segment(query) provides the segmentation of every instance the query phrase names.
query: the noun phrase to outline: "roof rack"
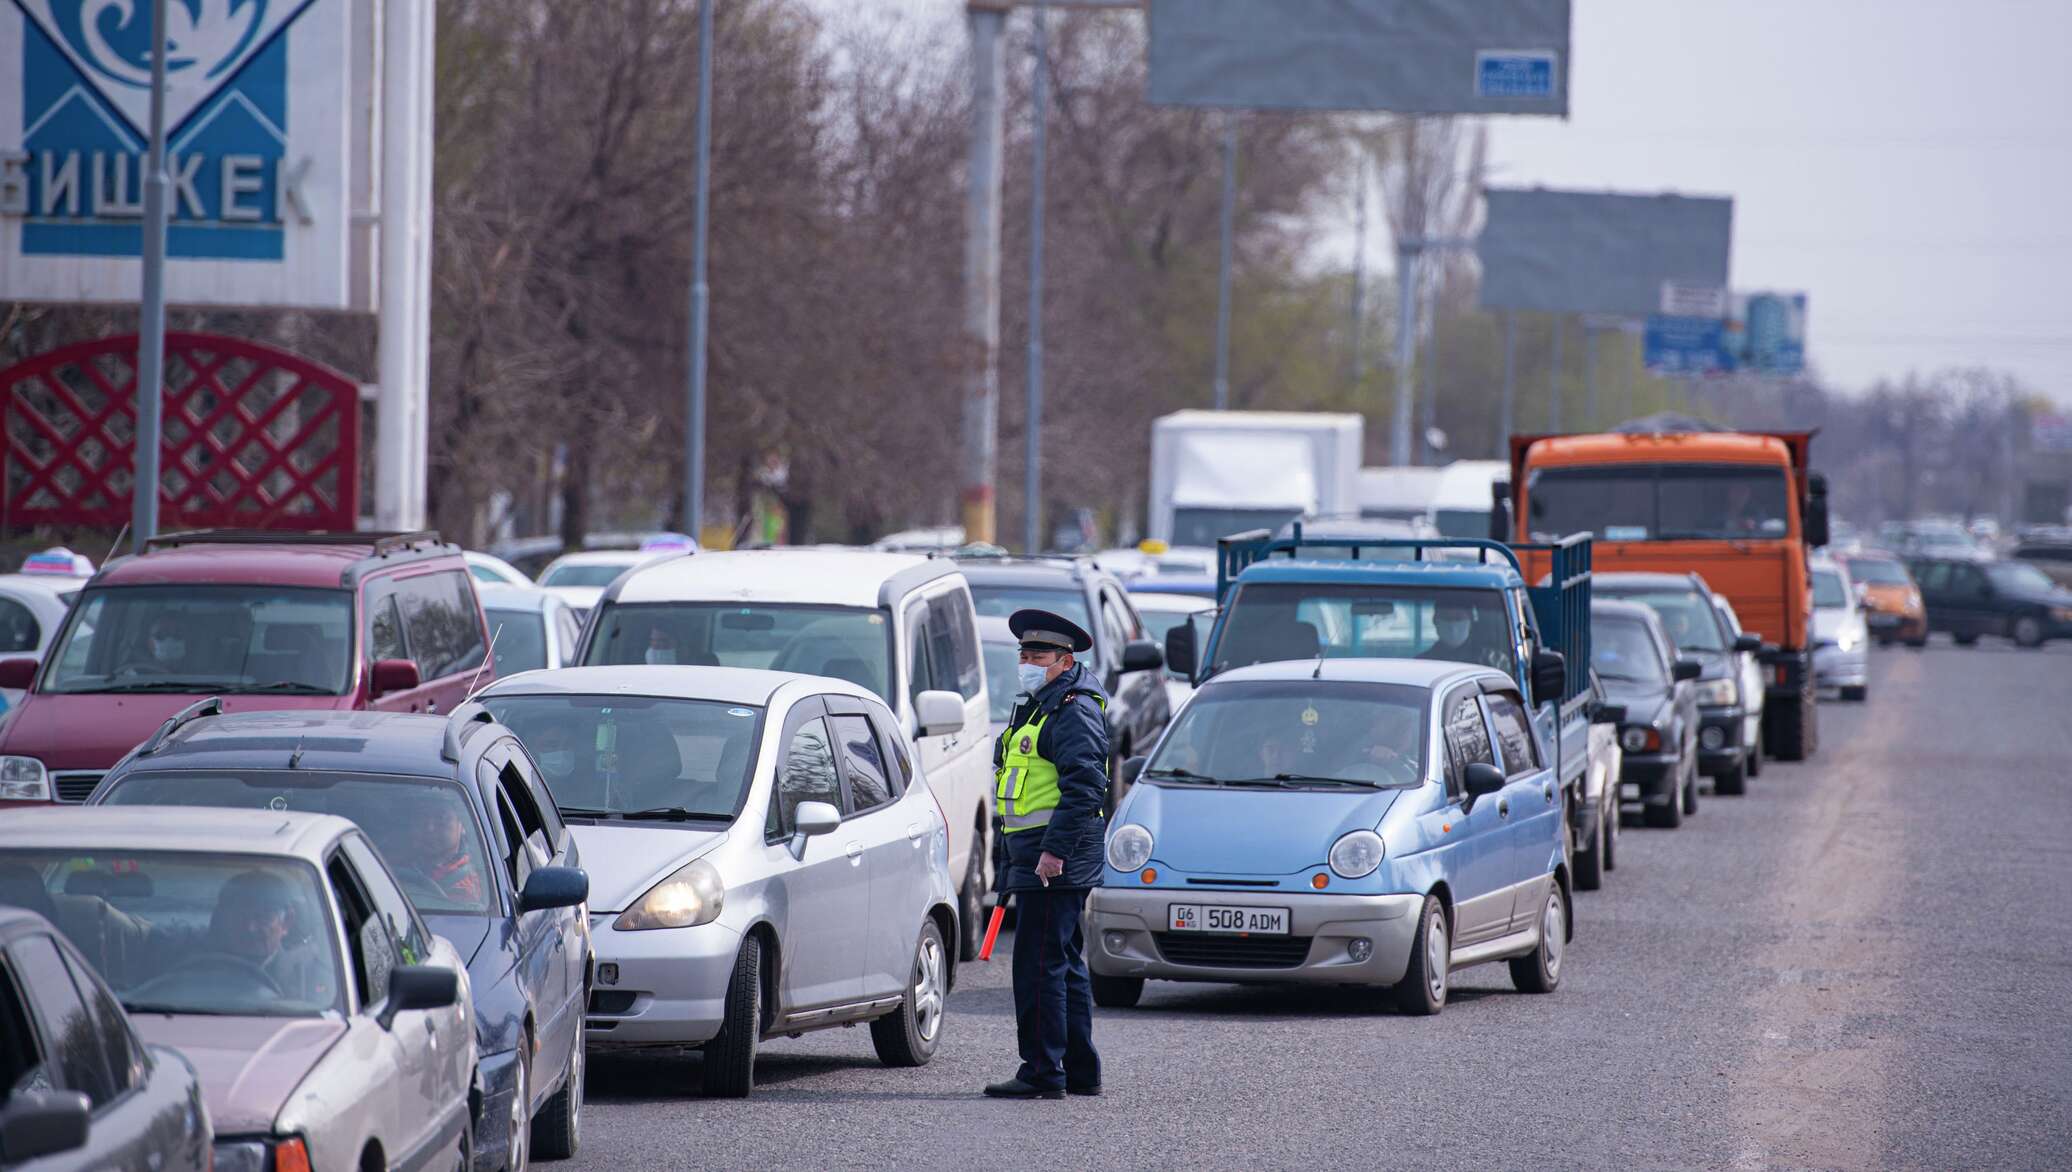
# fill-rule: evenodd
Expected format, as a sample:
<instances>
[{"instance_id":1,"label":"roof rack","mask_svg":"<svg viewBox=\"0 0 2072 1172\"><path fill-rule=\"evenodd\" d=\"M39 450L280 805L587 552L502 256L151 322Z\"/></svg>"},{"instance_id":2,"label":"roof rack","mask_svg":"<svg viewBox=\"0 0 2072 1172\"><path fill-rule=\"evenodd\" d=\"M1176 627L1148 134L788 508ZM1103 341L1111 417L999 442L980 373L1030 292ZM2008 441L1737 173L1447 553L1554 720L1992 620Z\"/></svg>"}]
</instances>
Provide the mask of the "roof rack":
<instances>
[{"instance_id":1,"label":"roof rack","mask_svg":"<svg viewBox=\"0 0 2072 1172\"><path fill-rule=\"evenodd\" d=\"M465 701L454 709L447 719L441 756L445 760L458 763L466 740L476 730L475 725L490 725L495 723L495 715L481 703L474 701Z\"/></svg>"},{"instance_id":2,"label":"roof rack","mask_svg":"<svg viewBox=\"0 0 2072 1172\"><path fill-rule=\"evenodd\" d=\"M180 728L199 719L221 715L223 711L223 701L221 697L210 697L192 704L176 713L161 724L158 728L137 750L139 756L147 756L157 751Z\"/></svg>"},{"instance_id":3,"label":"roof rack","mask_svg":"<svg viewBox=\"0 0 2072 1172\"><path fill-rule=\"evenodd\" d=\"M157 535L146 540L146 550L166 549L190 545L221 544L350 545L368 545L377 556L406 550L421 544L442 544L437 531L278 531L223 529L205 529Z\"/></svg>"}]
</instances>

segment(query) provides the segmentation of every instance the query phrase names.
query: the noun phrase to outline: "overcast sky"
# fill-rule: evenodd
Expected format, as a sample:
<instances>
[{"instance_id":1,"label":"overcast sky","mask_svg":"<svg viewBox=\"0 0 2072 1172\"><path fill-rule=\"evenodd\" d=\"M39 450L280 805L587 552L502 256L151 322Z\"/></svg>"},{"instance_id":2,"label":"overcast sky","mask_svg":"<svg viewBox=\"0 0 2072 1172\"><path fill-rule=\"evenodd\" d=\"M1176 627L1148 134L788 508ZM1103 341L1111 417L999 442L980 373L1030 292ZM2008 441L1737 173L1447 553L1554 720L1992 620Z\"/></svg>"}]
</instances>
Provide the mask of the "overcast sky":
<instances>
[{"instance_id":1,"label":"overcast sky","mask_svg":"<svg viewBox=\"0 0 2072 1172\"><path fill-rule=\"evenodd\" d=\"M2072 0L1575 0L1569 120L1497 119L1491 132L1496 185L1722 194L1735 197L1732 275L1737 288L1803 290L1809 294L1809 354L1818 368L1845 388L1860 389L1878 378L1947 366L1987 365L2008 370L2064 403L2072 397Z\"/></svg>"}]
</instances>

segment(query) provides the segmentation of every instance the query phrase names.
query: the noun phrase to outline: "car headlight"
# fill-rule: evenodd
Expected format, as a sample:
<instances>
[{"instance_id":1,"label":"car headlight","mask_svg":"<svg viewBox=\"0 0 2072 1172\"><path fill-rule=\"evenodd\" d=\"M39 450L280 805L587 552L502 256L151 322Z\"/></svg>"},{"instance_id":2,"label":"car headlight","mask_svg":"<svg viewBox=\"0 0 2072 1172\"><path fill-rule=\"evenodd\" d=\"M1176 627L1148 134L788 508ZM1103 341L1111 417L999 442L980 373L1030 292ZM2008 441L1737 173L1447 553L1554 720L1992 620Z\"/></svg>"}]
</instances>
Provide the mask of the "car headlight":
<instances>
[{"instance_id":1,"label":"car headlight","mask_svg":"<svg viewBox=\"0 0 2072 1172\"><path fill-rule=\"evenodd\" d=\"M1329 868L1342 879L1357 879L1373 873L1383 861L1385 846L1382 838L1372 830L1360 829L1343 834L1332 846L1328 855Z\"/></svg>"},{"instance_id":2,"label":"car headlight","mask_svg":"<svg viewBox=\"0 0 2072 1172\"><path fill-rule=\"evenodd\" d=\"M2072 608L2060 607L2053 609L2051 613L2054 620L2060 622L2072 622Z\"/></svg>"},{"instance_id":3,"label":"car headlight","mask_svg":"<svg viewBox=\"0 0 2072 1172\"><path fill-rule=\"evenodd\" d=\"M1626 727L1621 733L1620 738L1621 747L1628 752L1639 752L1660 747L1660 735L1652 727L1635 725Z\"/></svg>"},{"instance_id":4,"label":"car headlight","mask_svg":"<svg viewBox=\"0 0 2072 1172\"><path fill-rule=\"evenodd\" d=\"M1722 706L1733 705L1739 701L1737 682L1731 676L1715 679L1698 681L1696 685L1696 699L1698 704L1705 706Z\"/></svg>"},{"instance_id":5,"label":"car headlight","mask_svg":"<svg viewBox=\"0 0 2072 1172\"><path fill-rule=\"evenodd\" d=\"M1109 838L1107 850L1109 864L1118 871L1127 872L1137 871L1149 861L1153 848L1153 837L1147 829L1138 824L1125 824L1117 828Z\"/></svg>"},{"instance_id":6,"label":"car headlight","mask_svg":"<svg viewBox=\"0 0 2072 1172\"><path fill-rule=\"evenodd\" d=\"M717 871L710 863L700 860L687 864L653 887L632 907L622 913L614 923L615 930L632 931L689 927L707 923L719 917L723 903L724 885Z\"/></svg>"},{"instance_id":7,"label":"car headlight","mask_svg":"<svg viewBox=\"0 0 2072 1172\"><path fill-rule=\"evenodd\" d=\"M41 760L32 757L0 756L0 799L19 800L49 800L51 796L48 774Z\"/></svg>"},{"instance_id":8,"label":"car headlight","mask_svg":"<svg viewBox=\"0 0 2072 1172\"><path fill-rule=\"evenodd\" d=\"M215 1172L282 1172L289 1169L306 1169L310 1167L307 1147L300 1135L283 1139L218 1139L212 1146L212 1166Z\"/></svg>"}]
</instances>

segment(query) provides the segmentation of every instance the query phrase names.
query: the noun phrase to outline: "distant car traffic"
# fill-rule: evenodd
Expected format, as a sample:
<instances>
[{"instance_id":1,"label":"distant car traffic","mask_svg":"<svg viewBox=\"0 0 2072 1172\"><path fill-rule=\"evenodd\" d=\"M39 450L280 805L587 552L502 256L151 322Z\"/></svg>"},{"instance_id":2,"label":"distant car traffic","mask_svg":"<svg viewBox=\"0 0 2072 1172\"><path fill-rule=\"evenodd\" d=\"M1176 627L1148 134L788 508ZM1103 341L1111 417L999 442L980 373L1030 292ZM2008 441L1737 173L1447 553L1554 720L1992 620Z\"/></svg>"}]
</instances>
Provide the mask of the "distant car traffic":
<instances>
[{"instance_id":1,"label":"distant car traffic","mask_svg":"<svg viewBox=\"0 0 2072 1172\"><path fill-rule=\"evenodd\" d=\"M1738 662L1739 697L1743 711L1741 743L1745 748L1745 771L1748 778L1759 777L1765 752L1762 733L1763 713L1767 700L1766 679L1769 673L1766 661L1766 645L1746 629L1733 605L1725 596L1715 593L1710 596L1735 652L1734 657ZM1701 726L1701 753L1704 749L1705 732Z\"/></svg>"},{"instance_id":2,"label":"distant car traffic","mask_svg":"<svg viewBox=\"0 0 2072 1172\"><path fill-rule=\"evenodd\" d=\"M351 822L328 815L262 810L98 809L15 811L0 821L0 873L26 878L52 921L111 987L143 1041L183 1052L199 1072L214 1133L213 1168L346 1170L376 1167L453 1167L467 1154L475 1049L462 962L452 944L430 932L372 845Z\"/></svg>"},{"instance_id":3,"label":"distant car traffic","mask_svg":"<svg viewBox=\"0 0 2072 1172\"><path fill-rule=\"evenodd\" d=\"M0 727L0 807L14 802L83 801L107 769L168 717L205 697L223 697L225 709L453 710L489 666L488 636L474 583L458 550L430 534L202 533L155 537L142 555L115 559L84 586L46 656L0 659L0 686L29 688L14 717Z\"/></svg>"},{"instance_id":4,"label":"distant car traffic","mask_svg":"<svg viewBox=\"0 0 2072 1172\"><path fill-rule=\"evenodd\" d=\"M484 584L478 588L494 647L498 678L524 671L567 666L575 661L583 624L571 607L554 593L537 587Z\"/></svg>"},{"instance_id":5,"label":"distant car traffic","mask_svg":"<svg viewBox=\"0 0 2072 1172\"><path fill-rule=\"evenodd\" d=\"M710 1096L741 1097L752 1091L756 1048L765 1038L868 1021L876 1054L889 1066L925 1065L940 1043L958 928L948 829L895 716L877 695L849 681L768 671L711 667L597 667L529 673L499 681L483 692L481 702L531 746L592 867L598 975L588 1017L588 1038L599 1047L699 1046L702 1088ZM932 692L920 702L921 733L936 737L964 728L965 709L956 695Z\"/></svg>"},{"instance_id":6,"label":"distant car traffic","mask_svg":"<svg viewBox=\"0 0 2072 1172\"><path fill-rule=\"evenodd\" d=\"M31 1172L65 1169L157 1169L166 1172L207 1172L212 1166L213 1135L200 1079L190 1061L176 1050L144 1044L104 981L40 910L55 915L55 902L32 868L0 865L0 1167Z\"/></svg>"},{"instance_id":7,"label":"distant car traffic","mask_svg":"<svg viewBox=\"0 0 2072 1172\"><path fill-rule=\"evenodd\" d=\"M91 800L95 807L167 806L315 812L348 818L372 840L431 930L456 946L469 974L481 1102L471 1148L479 1168L521 1167L528 1152L555 1159L572 1156L578 1144L584 1065L582 1025L592 953L584 904L588 888L578 849L523 749L481 706L465 705L450 716L308 712L255 712L216 716L203 705L180 715L112 769Z\"/></svg>"},{"instance_id":8,"label":"distant car traffic","mask_svg":"<svg viewBox=\"0 0 2072 1172\"><path fill-rule=\"evenodd\" d=\"M1608 702L1622 707L1620 800L1639 802L1647 825L1675 829L1697 806L1697 748L1698 708L1692 683L1703 669L1696 660L1678 658L1676 648L1657 614L1644 604L1601 598L1592 602L1592 663Z\"/></svg>"},{"instance_id":9,"label":"distant car traffic","mask_svg":"<svg viewBox=\"0 0 2072 1172\"><path fill-rule=\"evenodd\" d=\"M1520 991L1551 992L1559 982L1572 927L1562 792L1515 680L1494 669L1441 661L1325 660L1261 664L1222 672L1204 683L1147 761L1132 760L1136 781L1108 838L1105 883L1090 896L1086 936L1096 1004L1135 1005L1147 980L1278 982L1386 987L1403 1013L1437 1014L1448 1000L1451 971L1505 959Z\"/></svg>"},{"instance_id":10,"label":"distant car traffic","mask_svg":"<svg viewBox=\"0 0 2072 1172\"><path fill-rule=\"evenodd\" d=\"M488 553L468 549L463 555L471 575L481 584L521 587L532 587L534 583L530 576L503 559Z\"/></svg>"},{"instance_id":11,"label":"distant car traffic","mask_svg":"<svg viewBox=\"0 0 2072 1172\"><path fill-rule=\"evenodd\" d=\"M1579 793L1580 809L1570 813L1571 839L1570 852L1574 869L1572 882L1576 890L1599 890L1605 874L1615 868L1621 809L1620 782L1623 769L1623 750L1620 744L1621 726L1625 719L1625 706L1613 702L1593 667L1589 669L1589 766Z\"/></svg>"},{"instance_id":12,"label":"distant car traffic","mask_svg":"<svg viewBox=\"0 0 2072 1172\"><path fill-rule=\"evenodd\" d=\"M1850 578L1860 592L1860 601L1869 633L1882 646L1899 640L1914 648L1925 646L1929 633L1928 619L1922 596L1906 566L1897 558L1879 553L1857 553L1842 559Z\"/></svg>"},{"instance_id":13,"label":"distant car traffic","mask_svg":"<svg viewBox=\"0 0 2072 1172\"><path fill-rule=\"evenodd\" d=\"M1726 795L1743 794L1750 771L1749 760L1761 747L1749 739L1748 703L1744 698L1743 654L1761 650L1762 640L1756 635L1731 629L1712 602L1713 595L1702 577L1694 573L1677 574L1631 572L1595 574L1593 585L1598 597L1644 603L1656 612L1671 640L1673 658L1693 660L1699 667L1693 688L1699 719L1695 732L1699 773L1714 780L1716 792ZM1686 813L1695 812L1695 785L1686 804Z\"/></svg>"},{"instance_id":14,"label":"distant car traffic","mask_svg":"<svg viewBox=\"0 0 2072 1172\"><path fill-rule=\"evenodd\" d=\"M1816 558L1810 566L1814 600L1815 676L1818 686L1836 689L1844 701L1860 701L1867 698L1869 682L1868 665L1869 630L1854 585L1841 565L1825 558Z\"/></svg>"},{"instance_id":15,"label":"distant car traffic","mask_svg":"<svg viewBox=\"0 0 2072 1172\"><path fill-rule=\"evenodd\" d=\"M724 551L649 564L614 585L585 631L583 665L675 664L753 668L831 677L862 686L890 706L919 752L919 767L949 824L951 868L958 895L960 936L952 940L965 960L977 955L985 897L991 888L993 777L990 742L979 735L989 720L989 693L971 591L951 559L844 549ZM940 715L949 703L961 707L965 720L954 725Z\"/></svg>"},{"instance_id":16,"label":"distant car traffic","mask_svg":"<svg viewBox=\"0 0 2072 1172\"><path fill-rule=\"evenodd\" d=\"M637 550L593 550L566 554L554 559L539 574L537 585L558 597L573 610L578 620L585 620L610 585L628 570L671 555Z\"/></svg>"},{"instance_id":17,"label":"distant car traffic","mask_svg":"<svg viewBox=\"0 0 2072 1172\"><path fill-rule=\"evenodd\" d=\"M1171 629L1185 623L1194 626L1196 647L1205 645L1214 616L1215 604L1213 590L1209 596L1150 592L1160 582L1150 579L1130 591L1130 600L1142 622L1148 638L1162 648ZM1165 685L1171 711L1176 714L1193 691L1192 680L1169 665L1165 672Z\"/></svg>"},{"instance_id":18,"label":"distant car traffic","mask_svg":"<svg viewBox=\"0 0 2072 1172\"><path fill-rule=\"evenodd\" d=\"M1985 635L2004 637L2025 648L2036 648L2053 639L2072 638L2072 590L2060 585L2030 562L1919 558L1909 561L1910 569L1919 584L1931 631L1948 632L1959 645L1969 646Z\"/></svg>"},{"instance_id":19,"label":"distant car traffic","mask_svg":"<svg viewBox=\"0 0 2072 1172\"><path fill-rule=\"evenodd\" d=\"M86 578L43 574L0 574L0 656L44 656L57 633L70 606L86 582ZM20 702L24 688L0 688L0 710Z\"/></svg>"}]
</instances>

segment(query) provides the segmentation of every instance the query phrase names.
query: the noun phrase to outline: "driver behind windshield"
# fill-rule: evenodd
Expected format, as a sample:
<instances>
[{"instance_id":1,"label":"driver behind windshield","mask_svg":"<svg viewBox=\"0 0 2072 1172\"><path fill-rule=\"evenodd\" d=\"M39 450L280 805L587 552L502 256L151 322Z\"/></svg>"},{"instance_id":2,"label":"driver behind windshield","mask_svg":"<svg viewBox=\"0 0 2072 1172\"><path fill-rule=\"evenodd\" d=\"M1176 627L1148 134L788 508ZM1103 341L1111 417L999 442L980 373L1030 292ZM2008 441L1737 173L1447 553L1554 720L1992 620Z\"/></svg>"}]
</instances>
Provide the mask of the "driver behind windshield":
<instances>
[{"instance_id":1,"label":"driver behind windshield","mask_svg":"<svg viewBox=\"0 0 2072 1172\"><path fill-rule=\"evenodd\" d=\"M1495 644L1486 632L1490 627L1500 632L1505 627L1501 620L1477 621L1477 608L1464 600L1444 599L1435 604L1433 625L1437 640L1415 657L1422 660L1439 660L1477 664L1496 668L1509 673L1512 669L1511 655Z\"/></svg>"},{"instance_id":2,"label":"driver behind windshield","mask_svg":"<svg viewBox=\"0 0 2072 1172\"><path fill-rule=\"evenodd\" d=\"M457 902L479 904L484 897L483 879L472 852L468 850L464 828L457 805L447 801L425 803L420 815L410 821L411 848L409 857L417 869L433 882L444 896Z\"/></svg>"},{"instance_id":3,"label":"driver behind windshield","mask_svg":"<svg viewBox=\"0 0 2072 1172\"><path fill-rule=\"evenodd\" d=\"M329 983L311 957L298 950L298 902L288 881L271 871L255 869L234 874L220 889L206 936L207 951L245 963L260 972L278 994L298 1000L329 996Z\"/></svg>"},{"instance_id":4,"label":"driver behind windshield","mask_svg":"<svg viewBox=\"0 0 2072 1172\"><path fill-rule=\"evenodd\" d=\"M187 641L176 618L169 614L159 614L151 622L145 648L148 666L158 671L170 674L181 670L186 664L188 653Z\"/></svg>"},{"instance_id":5,"label":"driver behind windshield","mask_svg":"<svg viewBox=\"0 0 2072 1172\"><path fill-rule=\"evenodd\" d=\"M1419 713L1406 708L1392 705L1378 705L1371 712L1372 723L1365 736L1360 738L1356 755L1338 768L1337 775L1349 779L1397 784L1414 780L1417 772L1418 751Z\"/></svg>"}]
</instances>

